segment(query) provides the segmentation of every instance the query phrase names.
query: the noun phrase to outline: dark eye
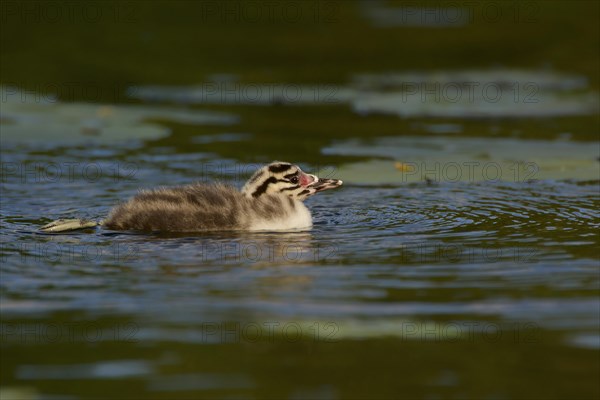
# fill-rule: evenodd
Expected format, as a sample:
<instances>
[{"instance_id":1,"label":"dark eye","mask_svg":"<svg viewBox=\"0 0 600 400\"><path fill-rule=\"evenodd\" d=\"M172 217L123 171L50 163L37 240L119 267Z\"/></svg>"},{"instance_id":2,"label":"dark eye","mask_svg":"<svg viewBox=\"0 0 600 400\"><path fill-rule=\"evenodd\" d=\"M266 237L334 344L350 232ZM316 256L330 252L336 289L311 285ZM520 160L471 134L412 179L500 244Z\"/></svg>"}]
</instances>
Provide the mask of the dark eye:
<instances>
[{"instance_id":1,"label":"dark eye","mask_svg":"<svg viewBox=\"0 0 600 400\"><path fill-rule=\"evenodd\" d=\"M295 176L291 178L290 181L291 183L296 184L298 183L299 179L297 176Z\"/></svg>"}]
</instances>

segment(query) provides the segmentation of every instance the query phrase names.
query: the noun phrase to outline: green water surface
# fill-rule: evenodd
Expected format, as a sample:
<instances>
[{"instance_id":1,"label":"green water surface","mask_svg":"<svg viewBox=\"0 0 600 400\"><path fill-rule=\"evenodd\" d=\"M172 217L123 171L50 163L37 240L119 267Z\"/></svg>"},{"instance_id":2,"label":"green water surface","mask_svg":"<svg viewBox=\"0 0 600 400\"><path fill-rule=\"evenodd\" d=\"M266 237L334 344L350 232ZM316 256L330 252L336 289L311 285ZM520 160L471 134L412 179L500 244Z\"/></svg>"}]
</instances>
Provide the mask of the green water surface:
<instances>
[{"instance_id":1,"label":"green water surface","mask_svg":"<svg viewBox=\"0 0 600 400\"><path fill-rule=\"evenodd\" d=\"M599 399L599 270L599 141L600 37L597 1L392 2L310 1L34 2L3 1L0 27L1 139L0 393L3 399L86 398L216 398L329 399L398 398ZM60 217L104 218L111 208L141 188L218 180L241 186L257 166L276 159L298 163L307 171L344 180L344 186L309 199L315 226L310 232L272 233L141 234L97 229L61 235L40 234L38 227ZM477 84L474 98L454 101L451 90L468 87ZM503 91L498 101L478 90L488 84ZM422 84L433 93L422 99Z\"/></svg>"}]
</instances>

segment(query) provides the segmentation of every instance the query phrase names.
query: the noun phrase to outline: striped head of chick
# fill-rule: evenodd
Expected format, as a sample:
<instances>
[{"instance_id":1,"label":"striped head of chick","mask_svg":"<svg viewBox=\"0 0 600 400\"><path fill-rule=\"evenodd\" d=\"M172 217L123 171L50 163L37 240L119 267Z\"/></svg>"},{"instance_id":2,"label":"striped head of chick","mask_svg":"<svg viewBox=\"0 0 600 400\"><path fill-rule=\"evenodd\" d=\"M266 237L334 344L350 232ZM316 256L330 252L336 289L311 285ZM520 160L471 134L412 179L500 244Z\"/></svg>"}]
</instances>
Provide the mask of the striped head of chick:
<instances>
[{"instance_id":1,"label":"striped head of chick","mask_svg":"<svg viewBox=\"0 0 600 400\"><path fill-rule=\"evenodd\" d=\"M285 195L295 200L304 201L309 197L321 191L336 188L342 185L342 180L334 179L326 179L320 178L315 175L305 173L296 165L286 162L274 161L255 172L242 189L242 193L249 198L259 198L264 195Z\"/></svg>"}]
</instances>

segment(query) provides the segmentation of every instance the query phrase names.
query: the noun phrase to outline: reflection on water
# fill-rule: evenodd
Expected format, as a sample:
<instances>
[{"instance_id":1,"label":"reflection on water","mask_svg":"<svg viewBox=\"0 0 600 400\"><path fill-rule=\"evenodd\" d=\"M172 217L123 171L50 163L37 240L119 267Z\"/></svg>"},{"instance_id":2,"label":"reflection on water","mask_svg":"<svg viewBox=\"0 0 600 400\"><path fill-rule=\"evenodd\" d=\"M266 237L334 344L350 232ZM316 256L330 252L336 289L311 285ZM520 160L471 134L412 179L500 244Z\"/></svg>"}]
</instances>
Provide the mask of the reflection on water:
<instances>
[{"instance_id":1,"label":"reflection on water","mask_svg":"<svg viewBox=\"0 0 600 400\"><path fill-rule=\"evenodd\" d=\"M49 2L2 2L2 77L0 117L0 399L105 398L255 398L259 399L450 398L599 398L599 226L598 99L597 2L481 2L335 1L308 2ZM142 188L218 180L240 186L258 166L276 159L296 162L309 171L344 180L344 187L309 198L315 228L306 233L260 233L144 234L93 229L65 234L42 234L37 228L57 218L104 219L110 208Z\"/></svg>"},{"instance_id":2,"label":"reflection on water","mask_svg":"<svg viewBox=\"0 0 600 400\"><path fill-rule=\"evenodd\" d=\"M275 376L282 393L315 394L336 397L352 389L343 379L330 378L321 384L311 383L332 361L312 369L302 355L307 346L345 364L346 371L366 373L347 353L376 364L392 351L428 353L427 343L458 362L457 367L422 375L437 359L432 355L414 361L406 376L432 387L453 388L477 374L461 354L483 348L495 361L526 348L542 368L550 353L582 366L582 381L597 368L590 349L598 349L597 256L600 200L597 181L588 181L588 172L570 174L571 181L430 181L398 182L393 160L439 160L457 154L466 159L485 147L488 154L481 160L526 159L529 148L536 148L536 162L555 166L573 159L587 160L584 168L595 168L588 162L597 149L572 143L457 138L455 142L439 136L425 140L409 137L333 144L324 152L390 157L388 161L369 160L358 169L343 165L332 174L348 183L340 191L320 194L307 202L314 215L314 230L300 233L269 233L137 234L96 229L59 235L38 233L37 227L60 216L102 219L113 205L136 192L137 188L216 178L239 185L256 165L217 163L208 153L173 154L168 147L128 154L123 163L120 151L103 145L77 151L59 145L3 148L2 256L2 335L10 363L4 363L3 381L11 383L6 393L55 393L52 382L77 379L95 382L90 390L110 393L120 382L130 390L140 387L151 395L195 393L250 394L271 386ZM286 381L289 364L306 367L303 384ZM70 174L52 174L50 163L78 165ZM104 173L91 177L84 173L87 164L95 164ZM215 140L249 140L245 135L216 135ZM389 385L385 374L370 379ZM254 367L239 362L242 353ZM60 393L77 393L61 386ZM283 360L279 349L290 353ZM573 150L561 154L562 145Z\"/></svg>"},{"instance_id":3,"label":"reflection on water","mask_svg":"<svg viewBox=\"0 0 600 400\"><path fill-rule=\"evenodd\" d=\"M561 358L549 375L566 375L572 383L567 392L592 393L599 345L598 260L600 209L597 142L572 142L566 132L557 140L467 137L467 119L482 113L462 101L450 106L461 119L419 123L426 136L401 135L333 140L316 150L329 157L347 157L335 167L313 166L321 175L345 180L344 188L307 200L315 221L310 233L255 233L143 234L95 228L67 234L42 234L37 228L57 218L104 218L112 206L132 195L140 188L218 180L240 186L260 164L222 158L207 149L219 149L218 145L239 146L238 158L252 142L280 143L281 135L243 129L236 114L182 109L171 105L96 106L80 103L9 101L2 108L1 295L3 363L3 396L31 398L38 394L131 393L236 397L351 397L357 392L348 379L330 375L336 369L377 382L382 396L394 398L397 371L438 395L482 383L472 382L480 373L464 355L482 350L509 382L516 374L511 359L529 351L533 368L543 368ZM401 104L401 115L449 115L442 101L397 102L412 91L405 82L453 85L470 77L488 79L503 90L530 79L532 72L470 72L426 75L361 75L347 87L331 87L356 111L393 112ZM545 102L540 110L576 114L589 112L596 99L580 78L547 73L537 81ZM140 98L159 102L245 104L288 104L274 92L260 100L246 101L244 91L229 91L225 100L214 89L141 87L134 90ZM542 115L533 108L495 102L494 116ZM303 94L298 103L330 106L314 96L315 86L297 86ZM389 354L413 356L410 367L396 365ZM88 389L55 384L66 380L92 382ZM394 374L365 370L365 365L385 366L388 361ZM440 367L440 356L457 364ZM530 393L516 382L514 393ZM169 128L149 120L168 120ZM317 354L314 362L306 352Z\"/></svg>"},{"instance_id":4,"label":"reflection on water","mask_svg":"<svg viewBox=\"0 0 600 400\"><path fill-rule=\"evenodd\" d=\"M3 278L3 312L34 312L71 309L152 313L153 321L180 319L190 322L184 310L213 318L264 316L278 317L323 315L332 318L376 317L384 315L418 315L444 313L468 314L487 302L489 314L498 314L508 319L538 319L540 309L531 301L532 312L523 314L518 295L513 303L506 299L538 285L561 293L576 289L584 305L598 282L594 254L599 223L597 185L539 183L535 184L450 184L360 188L350 186L339 194L324 194L309 201L316 225L311 233L229 233L189 235L156 235L117 233L100 229L66 235L36 234L36 228L53 215L44 215L35 204L25 204L17 215L16 198L8 196L8 207L3 208ZM433 306L431 301L442 288L461 288L460 292L448 292L445 305ZM112 193L98 209L104 212L121 197ZM571 310L555 314L554 321L574 318ZM459 302L481 298L477 305ZM130 187L130 182L117 182L115 186ZM412 296L418 287L421 303ZM488 294L481 297L480 287L486 287ZM586 306L587 319L595 310ZM537 296L534 291L528 295L530 301ZM547 303L542 294L539 307ZM182 313L173 313L174 306Z\"/></svg>"}]
</instances>

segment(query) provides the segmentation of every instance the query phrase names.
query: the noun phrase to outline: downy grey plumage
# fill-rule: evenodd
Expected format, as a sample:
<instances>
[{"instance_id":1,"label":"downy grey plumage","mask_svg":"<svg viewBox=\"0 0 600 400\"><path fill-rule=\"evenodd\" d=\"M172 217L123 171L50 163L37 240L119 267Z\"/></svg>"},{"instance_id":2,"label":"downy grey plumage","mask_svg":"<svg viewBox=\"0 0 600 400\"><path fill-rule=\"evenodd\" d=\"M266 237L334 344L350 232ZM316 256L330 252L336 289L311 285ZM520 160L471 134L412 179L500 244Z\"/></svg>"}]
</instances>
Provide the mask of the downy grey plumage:
<instances>
[{"instance_id":1,"label":"downy grey plumage","mask_svg":"<svg viewBox=\"0 0 600 400\"><path fill-rule=\"evenodd\" d=\"M330 179L320 179L316 176L304 173L298 166L285 162L276 161L259 169L248 181L240 191L231 186L220 184L206 184L198 183L180 187L155 189L141 192L126 202L114 208L103 224L106 228L117 230L188 232L219 230L289 230L308 229L312 227L312 216L302 201L318 192L342 186L342 180Z\"/></svg>"}]
</instances>

